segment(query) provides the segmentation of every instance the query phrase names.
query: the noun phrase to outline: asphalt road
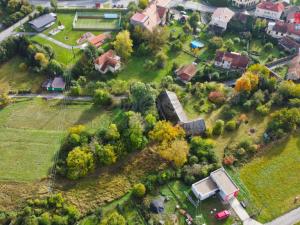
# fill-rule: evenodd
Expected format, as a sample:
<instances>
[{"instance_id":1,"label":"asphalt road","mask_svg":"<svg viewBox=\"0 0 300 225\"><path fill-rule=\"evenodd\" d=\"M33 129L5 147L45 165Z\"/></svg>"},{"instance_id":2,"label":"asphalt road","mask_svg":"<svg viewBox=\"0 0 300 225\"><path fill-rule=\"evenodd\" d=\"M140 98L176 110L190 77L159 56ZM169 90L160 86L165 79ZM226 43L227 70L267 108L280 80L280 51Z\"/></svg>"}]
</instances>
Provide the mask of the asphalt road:
<instances>
[{"instance_id":1,"label":"asphalt road","mask_svg":"<svg viewBox=\"0 0 300 225\"><path fill-rule=\"evenodd\" d=\"M12 35L13 33L14 35L14 30L25 23L29 20L29 16L34 14L35 12L35 11L33 12L29 15L25 17L10 27L6 29L0 33L0 42L1 42L5 39Z\"/></svg>"}]
</instances>

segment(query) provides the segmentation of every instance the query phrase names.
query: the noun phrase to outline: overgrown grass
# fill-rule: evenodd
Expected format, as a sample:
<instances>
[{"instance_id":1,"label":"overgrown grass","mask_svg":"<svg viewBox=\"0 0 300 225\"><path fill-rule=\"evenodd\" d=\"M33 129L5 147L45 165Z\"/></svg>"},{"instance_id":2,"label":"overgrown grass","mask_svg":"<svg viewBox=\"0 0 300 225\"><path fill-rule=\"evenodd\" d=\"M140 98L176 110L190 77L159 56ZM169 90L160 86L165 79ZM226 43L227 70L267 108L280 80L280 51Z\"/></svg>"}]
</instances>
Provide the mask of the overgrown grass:
<instances>
[{"instance_id":1,"label":"overgrown grass","mask_svg":"<svg viewBox=\"0 0 300 225\"><path fill-rule=\"evenodd\" d=\"M66 133L68 127L78 124L84 124L92 131L108 124L112 115L118 111L110 112L94 108L91 103L71 103L68 105L63 104L59 101L45 101L41 99L29 100L23 100L19 100L15 103L5 108L0 111L0 153L1 157L0 166L0 180L23 181L31 181L40 179L48 175L48 171L51 167L53 163L53 158L55 154L59 149L61 141Z\"/></svg>"},{"instance_id":2,"label":"overgrown grass","mask_svg":"<svg viewBox=\"0 0 300 225\"><path fill-rule=\"evenodd\" d=\"M267 149L265 149L265 153L255 159L240 169L240 176L242 180L251 193L258 207L262 209L259 219L263 222L265 222L275 218L288 211L300 205L300 202L294 203L295 197L299 195L300 179L299 180L300 162L300 140L299 131L287 140L281 143L271 146Z\"/></svg>"},{"instance_id":3,"label":"overgrown grass","mask_svg":"<svg viewBox=\"0 0 300 225\"><path fill-rule=\"evenodd\" d=\"M16 56L7 62L1 65L0 66L0 92L5 91L9 91L26 90L30 89L32 92L36 92L41 89L41 85L45 78L45 76L31 72L27 71L22 71L19 67L20 64L26 60L18 56Z\"/></svg>"}]
</instances>

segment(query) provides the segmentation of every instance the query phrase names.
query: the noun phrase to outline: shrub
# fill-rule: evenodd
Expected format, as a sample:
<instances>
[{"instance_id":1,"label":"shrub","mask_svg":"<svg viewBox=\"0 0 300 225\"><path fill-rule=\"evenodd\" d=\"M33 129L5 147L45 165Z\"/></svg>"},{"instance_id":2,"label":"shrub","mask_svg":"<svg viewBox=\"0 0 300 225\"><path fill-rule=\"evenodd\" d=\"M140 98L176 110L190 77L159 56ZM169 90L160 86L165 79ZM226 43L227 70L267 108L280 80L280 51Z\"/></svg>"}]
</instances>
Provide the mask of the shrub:
<instances>
[{"instance_id":1,"label":"shrub","mask_svg":"<svg viewBox=\"0 0 300 225\"><path fill-rule=\"evenodd\" d=\"M224 129L224 121L222 120L217 120L213 128L213 135L214 135L218 136L222 134Z\"/></svg>"},{"instance_id":2,"label":"shrub","mask_svg":"<svg viewBox=\"0 0 300 225\"><path fill-rule=\"evenodd\" d=\"M225 126L225 129L228 131L232 131L236 130L237 126L237 124L235 120L231 120L227 122Z\"/></svg>"},{"instance_id":3,"label":"shrub","mask_svg":"<svg viewBox=\"0 0 300 225\"><path fill-rule=\"evenodd\" d=\"M27 71L28 67L26 63L20 63L19 65L19 69L22 71Z\"/></svg>"},{"instance_id":4,"label":"shrub","mask_svg":"<svg viewBox=\"0 0 300 225\"><path fill-rule=\"evenodd\" d=\"M260 114L264 116L268 115L270 111L270 107L265 104L266 105L259 105L256 109L256 111Z\"/></svg>"},{"instance_id":5,"label":"shrub","mask_svg":"<svg viewBox=\"0 0 300 225\"><path fill-rule=\"evenodd\" d=\"M99 89L97 90L96 90L94 95L93 97L93 101L95 105L102 106L108 106L112 104L112 97L108 91Z\"/></svg>"},{"instance_id":6,"label":"shrub","mask_svg":"<svg viewBox=\"0 0 300 225\"><path fill-rule=\"evenodd\" d=\"M146 192L146 189L144 184L140 183L139 183L135 185L134 184L133 193L135 197L139 197L139 198L144 196Z\"/></svg>"},{"instance_id":7,"label":"shrub","mask_svg":"<svg viewBox=\"0 0 300 225\"><path fill-rule=\"evenodd\" d=\"M236 160L234 156L230 155L229 156L225 156L223 160L223 164L227 166L233 165L233 164Z\"/></svg>"},{"instance_id":8,"label":"shrub","mask_svg":"<svg viewBox=\"0 0 300 225\"><path fill-rule=\"evenodd\" d=\"M218 91L213 91L212 93L211 91L208 97L208 99L212 102L216 104L223 104L225 102L225 98L224 94Z\"/></svg>"}]
</instances>

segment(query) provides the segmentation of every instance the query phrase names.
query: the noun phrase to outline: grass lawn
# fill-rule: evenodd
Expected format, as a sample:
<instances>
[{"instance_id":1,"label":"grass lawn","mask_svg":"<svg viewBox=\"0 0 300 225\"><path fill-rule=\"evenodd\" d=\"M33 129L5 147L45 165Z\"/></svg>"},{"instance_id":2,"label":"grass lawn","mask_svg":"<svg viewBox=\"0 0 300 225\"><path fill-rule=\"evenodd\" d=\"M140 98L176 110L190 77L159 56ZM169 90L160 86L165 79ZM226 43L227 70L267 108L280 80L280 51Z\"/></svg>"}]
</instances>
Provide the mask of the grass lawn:
<instances>
[{"instance_id":1,"label":"grass lawn","mask_svg":"<svg viewBox=\"0 0 300 225\"><path fill-rule=\"evenodd\" d=\"M49 168L52 166L54 156L60 146L61 141L66 132L67 128L75 124L85 124L89 129L93 130L108 124L112 114L118 112L108 112L93 108L91 103L76 103L68 105L61 105L59 101L45 101L41 99L33 100L19 100L15 103L7 107L0 111L0 153L1 157L0 166L0 180L21 181L32 181L40 179L47 176Z\"/></svg>"},{"instance_id":2,"label":"grass lawn","mask_svg":"<svg viewBox=\"0 0 300 225\"><path fill-rule=\"evenodd\" d=\"M299 177L300 165L300 137L298 132L290 137L289 139L281 143L271 147L265 150L265 153L255 159L240 169L240 177L252 195L257 206L263 208L259 219L263 222L265 222L275 218L288 211L300 205L300 202L294 205L294 198L300 194L300 181Z\"/></svg>"},{"instance_id":3,"label":"grass lawn","mask_svg":"<svg viewBox=\"0 0 300 225\"><path fill-rule=\"evenodd\" d=\"M289 66L285 65L286 66L283 66L275 68L275 70L274 70L280 77L284 79L286 76L288 72Z\"/></svg>"},{"instance_id":4,"label":"grass lawn","mask_svg":"<svg viewBox=\"0 0 300 225\"><path fill-rule=\"evenodd\" d=\"M174 62L178 63L180 65L192 63L195 59L191 56L185 53L182 52L178 54L169 53L168 56L169 58L165 67L165 68L158 70L148 70L144 69L145 60L149 59L145 57L143 57L133 56L124 66L124 67L118 75L118 79L127 80L136 80L144 82L160 82L162 78L173 73L172 68Z\"/></svg>"},{"instance_id":5,"label":"grass lawn","mask_svg":"<svg viewBox=\"0 0 300 225\"><path fill-rule=\"evenodd\" d=\"M55 53L55 56L56 60L66 65L67 66L74 64L81 56L82 52L78 49L74 49L74 55L72 50L69 50L61 47L45 39L38 36L34 36L30 38L32 39L31 40L35 41L43 45L48 45L52 47Z\"/></svg>"},{"instance_id":6,"label":"grass lawn","mask_svg":"<svg viewBox=\"0 0 300 225\"><path fill-rule=\"evenodd\" d=\"M16 56L7 62L1 65L0 66L0 90L5 91L32 89L32 92L36 92L41 89L40 88L42 83L45 79L45 76L31 72L27 71L23 71L19 68L19 64L25 61L20 56Z\"/></svg>"},{"instance_id":7,"label":"grass lawn","mask_svg":"<svg viewBox=\"0 0 300 225\"><path fill-rule=\"evenodd\" d=\"M54 25L43 31L43 33L59 41L69 45L79 45L75 42L87 31L74 31L72 25L75 13L57 13L57 19ZM53 36L49 34L49 30L50 31L58 27L58 24L60 20L61 24L65 26L65 29L57 34Z\"/></svg>"},{"instance_id":8,"label":"grass lawn","mask_svg":"<svg viewBox=\"0 0 300 225\"><path fill-rule=\"evenodd\" d=\"M179 181L174 181L164 186L160 189L160 193L165 196L167 196L171 199L165 203L165 214L173 214L176 210L176 205L180 205L180 207L188 212L199 224L220 225L228 225L233 223L234 218L230 218L226 220L219 221L214 218L214 213L210 213L215 208L217 212L226 209L226 206L222 205L220 200L216 197L211 197L206 200L201 202L198 209L193 206L187 198L184 192L188 193L191 197L195 199L195 198L189 186L186 185ZM178 213L177 214L180 220L180 224L185 224L185 218Z\"/></svg>"},{"instance_id":9,"label":"grass lawn","mask_svg":"<svg viewBox=\"0 0 300 225\"><path fill-rule=\"evenodd\" d=\"M280 51L279 49L275 44L273 48L268 50L264 49L264 47L262 41L258 39L253 39L250 43L250 51L258 53L258 59L260 63L264 64L268 62L272 61L276 58L281 58ZM272 59L269 58L271 57Z\"/></svg>"}]
</instances>

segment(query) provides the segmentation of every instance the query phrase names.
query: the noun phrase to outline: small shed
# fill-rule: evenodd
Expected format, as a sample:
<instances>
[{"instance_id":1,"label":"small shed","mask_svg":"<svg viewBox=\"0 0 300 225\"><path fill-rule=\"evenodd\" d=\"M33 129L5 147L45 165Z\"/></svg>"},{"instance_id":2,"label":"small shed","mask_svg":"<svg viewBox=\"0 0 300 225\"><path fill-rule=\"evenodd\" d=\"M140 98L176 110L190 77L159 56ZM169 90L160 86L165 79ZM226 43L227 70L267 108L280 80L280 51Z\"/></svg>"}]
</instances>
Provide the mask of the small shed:
<instances>
[{"instance_id":1,"label":"small shed","mask_svg":"<svg viewBox=\"0 0 300 225\"><path fill-rule=\"evenodd\" d=\"M150 210L154 213L163 213L164 211L164 203L165 199L164 197L160 197L158 198L153 200L150 204Z\"/></svg>"},{"instance_id":2,"label":"small shed","mask_svg":"<svg viewBox=\"0 0 300 225\"><path fill-rule=\"evenodd\" d=\"M203 48L204 46L204 44L202 42L194 40L195 41L192 41L190 45L192 49Z\"/></svg>"},{"instance_id":3,"label":"small shed","mask_svg":"<svg viewBox=\"0 0 300 225\"><path fill-rule=\"evenodd\" d=\"M55 77L51 84L47 87L47 91L64 91L65 89L66 84L65 83L62 77Z\"/></svg>"}]
</instances>

